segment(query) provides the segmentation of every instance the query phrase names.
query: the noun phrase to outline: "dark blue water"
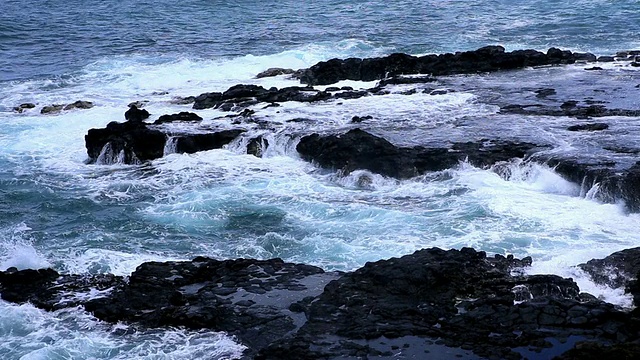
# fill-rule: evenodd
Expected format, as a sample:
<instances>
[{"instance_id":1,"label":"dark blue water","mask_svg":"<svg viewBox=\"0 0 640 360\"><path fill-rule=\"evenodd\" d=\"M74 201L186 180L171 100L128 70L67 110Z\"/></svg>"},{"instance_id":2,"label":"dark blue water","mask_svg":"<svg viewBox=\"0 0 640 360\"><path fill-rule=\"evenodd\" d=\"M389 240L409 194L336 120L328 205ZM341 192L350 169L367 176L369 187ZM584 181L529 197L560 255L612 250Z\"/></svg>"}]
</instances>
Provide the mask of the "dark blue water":
<instances>
[{"instance_id":1,"label":"dark blue water","mask_svg":"<svg viewBox=\"0 0 640 360\"><path fill-rule=\"evenodd\" d=\"M261 1L165 0L151 1L131 0L90 2L79 0L4 0L0 7L0 81L26 79L41 76L59 76L72 73L81 67L104 57L130 54L173 55L202 58L273 54L315 43L334 43L346 39L357 39L391 52L423 53L468 50L490 44L501 44L509 48L547 48L551 46L602 53L640 47L637 31L639 2L627 0L614 2L593 0L567 1L445 1L381 1Z\"/></svg>"}]
</instances>

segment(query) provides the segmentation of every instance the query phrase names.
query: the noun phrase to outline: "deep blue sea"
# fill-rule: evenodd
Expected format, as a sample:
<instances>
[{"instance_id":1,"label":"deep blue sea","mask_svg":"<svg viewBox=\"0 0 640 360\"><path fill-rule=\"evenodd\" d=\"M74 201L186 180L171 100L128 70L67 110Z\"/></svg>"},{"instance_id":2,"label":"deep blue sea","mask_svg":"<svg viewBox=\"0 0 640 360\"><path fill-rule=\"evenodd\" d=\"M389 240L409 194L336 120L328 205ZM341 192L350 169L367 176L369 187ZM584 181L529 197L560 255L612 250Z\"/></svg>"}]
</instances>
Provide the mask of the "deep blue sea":
<instances>
[{"instance_id":1,"label":"deep blue sea","mask_svg":"<svg viewBox=\"0 0 640 360\"><path fill-rule=\"evenodd\" d=\"M171 98L223 90L240 82L279 87L298 84L283 76L256 80L256 74L271 67L304 68L329 58L368 57L404 52L416 55L471 50L487 45L502 45L508 50L555 47L610 56L621 50L640 49L640 1L556 0L291 1L137 0L0 0L0 270L48 267L67 273L113 273L127 276L143 261L189 259L196 256L273 258L309 263L330 270L353 270L368 261L407 254L424 247L460 248L467 245L492 253L534 257L533 273L551 273L575 278L582 289L622 306L631 304L623 293L594 285L574 265L640 244L637 228L640 216L624 212L622 204L604 204L594 200L593 191L565 181L548 166L512 163L509 178L465 163L444 173L400 181L366 173L373 180L363 188L358 171L346 177L301 160L295 151L296 133L349 129L352 115L367 114L381 120L369 129L401 145L464 140L484 129L512 127L508 133L520 138L559 144L566 151L590 151L580 137L558 140L556 119L540 119L540 125L520 124L498 114L499 108L489 102L495 92L516 93L520 87L542 87L554 82L559 91L579 88L573 80L585 72L576 66L444 79L468 90L437 95L394 95L309 105L292 103L262 113L281 124L293 118L313 118L314 124L294 122L276 131L248 129L269 139L270 146L262 159L244 153L242 139L223 149L189 155L171 154L145 165L87 165L84 137L88 130L121 119L130 101L144 101L152 116L191 110L188 105L173 105ZM175 329L123 332L124 324L104 324L78 308L48 313L27 305L0 303L0 359L224 359L240 357L244 346L226 334ZM95 108L42 116L38 110L45 105L70 103L80 99L94 102ZM221 111L211 109L200 111L204 126L220 126ZM621 139L638 142L640 134L636 118ZM37 107L18 114L12 108L28 101ZM626 70L611 82L637 77ZM367 88L373 84L346 82L349 86ZM636 94L625 105L639 107Z\"/></svg>"}]
</instances>

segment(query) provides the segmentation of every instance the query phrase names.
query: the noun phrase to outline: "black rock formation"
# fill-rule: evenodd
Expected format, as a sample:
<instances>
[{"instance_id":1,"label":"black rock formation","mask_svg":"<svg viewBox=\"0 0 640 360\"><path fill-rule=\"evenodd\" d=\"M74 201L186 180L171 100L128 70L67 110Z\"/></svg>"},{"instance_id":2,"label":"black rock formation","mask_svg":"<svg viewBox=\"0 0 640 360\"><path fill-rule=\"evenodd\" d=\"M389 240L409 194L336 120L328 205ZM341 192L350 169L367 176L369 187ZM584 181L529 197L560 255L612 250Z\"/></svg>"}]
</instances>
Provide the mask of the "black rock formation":
<instances>
[{"instance_id":1,"label":"black rock formation","mask_svg":"<svg viewBox=\"0 0 640 360\"><path fill-rule=\"evenodd\" d=\"M0 272L0 295L4 300L19 303L29 302L44 310L55 310L67 307L82 307L101 320L151 328L173 326L229 332L249 347L246 358L265 359L337 359L424 353L435 345L463 349L485 358L519 359L521 348L538 349L552 346L550 338L564 339L573 336L605 346L624 348L637 354L631 344L640 338L636 312L624 312L587 294L581 294L573 280L551 275L525 276L520 269L531 264L531 258L519 259L497 255L492 257L469 248L447 251L432 247L401 257L369 263L356 271L348 273L326 272L314 266L286 263L279 259L265 260L240 259L223 261L200 257L184 262L151 262L140 265L128 279L111 275L64 275L50 269ZM103 297L73 296L89 293L93 289L102 290Z\"/></svg>"},{"instance_id":2,"label":"black rock formation","mask_svg":"<svg viewBox=\"0 0 640 360\"><path fill-rule=\"evenodd\" d=\"M383 79L390 76L405 74L427 74L436 76L469 73L474 73L514 69L532 66L573 63L577 60L586 60L594 58L589 54L574 54L569 51L564 51L554 48L549 49L546 54L535 50L519 50L507 53L502 46L487 46L474 51L458 52L454 54L428 55L417 57L405 54L396 53L385 57L361 59L357 58L342 59L333 59L325 62L321 62L302 72L300 79L302 83L313 85L328 85L344 80L370 81Z\"/></svg>"},{"instance_id":3,"label":"black rock formation","mask_svg":"<svg viewBox=\"0 0 640 360\"><path fill-rule=\"evenodd\" d=\"M400 179L413 177L429 171L438 171L450 168L467 159L472 163L478 166L489 166L500 161L505 161L515 158L523 158L538 146L527 143L492 142L472 143L458 143L449 148L426 148L422 147L404 148L398 147L384 139L359 129L353 129L346 133L335 135L325 135L313 134L302 138L297 146L297 150L301 155L303 159L314 162L323 167L336 169L348 173L358 169L365 169L383 175Z\"/></svg>"}]
</instances>

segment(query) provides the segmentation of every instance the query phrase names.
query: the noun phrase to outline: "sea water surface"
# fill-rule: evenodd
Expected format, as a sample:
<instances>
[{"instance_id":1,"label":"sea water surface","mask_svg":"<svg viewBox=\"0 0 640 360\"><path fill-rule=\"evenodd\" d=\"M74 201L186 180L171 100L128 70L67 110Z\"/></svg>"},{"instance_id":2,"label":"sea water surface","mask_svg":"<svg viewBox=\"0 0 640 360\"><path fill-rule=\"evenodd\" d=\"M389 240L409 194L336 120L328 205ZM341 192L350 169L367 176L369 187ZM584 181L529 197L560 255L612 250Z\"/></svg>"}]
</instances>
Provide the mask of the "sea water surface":
<instances>
[{"instance_id":1,"label":"sea water surface","mask_svg":"<svg viewBox=\"0 0 640 360\"><path fill-rule=\"evenodd\" d=\"M625 213L622 204L604 204L594 200L592 189L567 182L547 166L512 162L504 170L476 168L464 162L454 169L401 181L359 170L347 176L302 161L294 149L301 133L350 129L353 115L372 115L377 121L362 126L401 145L473 140L478 132L509 128L512 137L556 145L564 151L590 151L581 135L558 139L556 119L541 118L534 124L499 114L493 98L553 81L559 92L581 90L572 79L585 73L579 66L440 79L438 86L456 87L458 91L435 96L418 93L313 104L286 103L278 109L261 109L259 113L278 125L273 131L248 126L248 135L263 135L271 143L262 159L244 153L245 137L224 148L195 154L171 154L145 165L87 165L84 137L88 130L121 119L129 102L146 100L152 116L191 110L188 106L171 104L171 98L223 90L240 82L279 87L298 84L285 76L255 80L255 74L271 67L304 68L331 58L380 56L396 52L419 54L466 50L498 44L510 50L528 48L543 50L552 46L604 55L639 47L640 1L392 1L301 1L119 0L92 2L76 0L2 0L0 10L0 269L53 267L60 272L130 274L142 261L185 260L196 256L273 258L316 265L328 270L352 270L369 261L407 254L425 247L459 248L469 246L492 253L534 257L532 272L574 277L583 290L625 307L631 302L623 293L594 285L574 265L640 244L637 233L638 215ZM0 302L0 359L203 359L240 357L244 346L226 334L175 329L129 331L125 325L104 324L78 308L49 313L31 307ZM38 113L43 105L89 100L97 106L48 116ZM637 142L638 119L609 119L626 124L616 141ZM232 125L216 118L227 114L211 108L200 112L205 126L226 128ZM636 72L620 70L611 86L638 80ZM37 108L16 114L12 108L24 102L36 103ZM372 87L373 83L344 82L356 88ZM312 122L285 122L297 118L308 118ZM638 106L634 99L623 105Z\"/></svg>"}]
</instances>

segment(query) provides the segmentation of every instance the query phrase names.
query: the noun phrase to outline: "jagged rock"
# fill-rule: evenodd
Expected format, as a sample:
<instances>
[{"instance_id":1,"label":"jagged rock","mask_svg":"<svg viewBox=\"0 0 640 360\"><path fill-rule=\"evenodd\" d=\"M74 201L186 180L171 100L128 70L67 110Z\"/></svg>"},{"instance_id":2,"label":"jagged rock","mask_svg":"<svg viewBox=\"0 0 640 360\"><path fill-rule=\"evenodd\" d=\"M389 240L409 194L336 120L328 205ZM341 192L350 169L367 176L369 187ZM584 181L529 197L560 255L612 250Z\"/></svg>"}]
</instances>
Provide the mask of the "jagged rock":
<instances>
[{"instance_id":1,"label":"jagged rock","mask_svg":"<svg viewBox=\"0 0 640 360\"><path fill-rule=\"evenodd\" d=\"M269 145L269 144L268 140L261 136L257 136L259 137L253 138L248 142L247 147L247 154L250 154L255 156L261 158L264 152Z\"/></svg>"},{"instance_id":2,"label":"jagged rock","mask_svg":"<svg viewBox=\"0 0 640 360\"><path fill-rule=\"evenodd\" d=\"M213 108L219 106L221 102L222 98L222 93L218 92L210 92L206 93L198 95L200 96L195 97L194 102L193 109L202 109Z\"/></svg>"},{"instance_id":3,"label":"jagged rock","mask_svg":"<svg viewBox=\"0 0 640 360\"><path fill-rule=\"evenodd\" d=\"M491 358L521 358L513 349L526 347L534 350L549 346L549 337L565 338L575 336L602 344L623 344L638 340L638 319L634 313L621 312L611 305L581 293L573 280L551 275L524 276L520 268L531 265L531 258L519 259L497 255L492 257L469 248L448 251L432 248L417 251L411 255L368 263L356 271L344 274L335 272L329 273L309 265L286 263L279 259L265 260L242 259L222 261L201 257L181 262L150 262L140 265L128 279L111 275L64 275L49 269L0 272L0 293L5 300L20 303L29 302L42 309L55 310L67 307L83 307L99 319L109 322L123 322L149 327L183 326L189 328L229 332L249 347L245 356L257 359L330 359L355 357L403 355L405 351L424 353L437 339L446 346L475 352L475 356ZM101 289L101 297L73 296L93 291Z\"/></svg>"},{"instance_id":4,"label":"jagged rock","mask_svg":"<svg viewBox=\"0 0 640 360\"><path fill-rule=\"evenodd\" d=\"M467 73L473 73L522 68L528 66L534 66L554 64L566 64L575 62L576 58L571 52L552 48L545 54L534 50L520 50L507 53L502 46L487 46L474 51L460 52L453 54L429 55L418 57L405 54L392 54L386 57L365 59L351 58L343 60L333 59L313 65L312 67L303 71L300 77L301 82L311 85L329 85L342 80L370 81L383 79L392 76L411 74L447 75ZM585 55L580 55L578 59L583 60Z\"/></svg>"},{"instance_id":5,"label":"jagged rock","mask_svg":"<svg viewBox=\"0 0 640 360\"><path fill-rule=\"evenodd\" d=\"M135 164L141 161L145 161L155 159L163 156L164 148L166 140L166 136L163 132L153 129L149 129L137 116L136 121L128 121L124 123L112 122L107 125L105 129L90 129L85 137L85 143L90 164L98 161L101 154L104 156L104 152L107 151L112 155L107 156L118 158L120 162L127 164ZM107 165L116 161L103 161Z\"/></svg>"},{"instance_id":6,"label":"jagged rock","mask_svg":"<svg viewBox=\"0 0 640 360\"><path fill-rule=\"evenodd\" d=\"M500 257L490 258L483 253L466 248L446 251L436 248L421 250L411 255L371 263L328 284L317 298L301 302L295 309L303 309L308 320L293 338L280 340L258 353L255 359L330 359L354 356L352 343L361 344L359 357L376 356L373 348L382 351L395 350L388 345L395 340L413 349L413 353L423 353L435 339L442 339L447 346L472 349L478 356L492 358L521 358L511 349L522 346L537 348L551 346L546 339L550 336L566 337L572 334L587 338L616 339L620 333L624 339L636 337L632 322L626 323L626 314L618 311L613 306L594 299L583 301L574 282L554 276L513 277L510 273L513 268L525 265L516 259ZM605 333L601 328L614 329L617 333Z\"/></svg>"},{"instance_id":7,"label":"jagged rock","mask_svg":"<svg viewBox=\"0 0 640 360\"><path fill-rule=\"evenodd\" d=\"M63 110L80 109L89 109L95 106L94 105L93 103L89 101L85 101L79 100L71 104L66 105Z\"/></svg>"},{"instance_id":8,"label":"jagged rock","mask_svg":"<svg viewBox=\"0 0 640 360\"><path fill-rule=\"evenodd\" d=\"M576 345L575 348L559 356L554 358L554 360L600 360L605 359L628 360L634 360L640 358L640 344L638 343L630 342L613 345L608 345L600 343L590 342L583 342Z\"/></svg>"},{"instance_id":9,"label":"jagged rock","mask_svg":"<svg viewBox=\"0 0 640 360\"><path fill-rule=\"evenodd\" d=\"M461 143L455 144L450 148L425 148L421 147L407 148L401 148L394 145L384 139L370 134L359 129L354 129L344 134L322 136L318 134L313 134L302 138L297 146L297 151L301 154L302 158L316 163L323 167L337 169L347 173L360 169L364 169L387 176L401 179L416 176L429 171L437 171L451 168L467 158L477 166L488 166L500 161L504 161L517 157L522 158L537 147L533 144L523 143Z\"/></svg>"},{"instance_id":10,"label":"jagged rock","mask_svg":"<svg viewBox=\"0 0 640 360\"><path fill-rule=\"evenodd\" d=\"M295 70L287 68L270 68L264 71L263 71L256 75L256 78L274 77L275 76L289 74L294 74Z\"/></svg>"},{"instance_id":11,"label":"jagged rock","mask_svg":"<svg viewBox=\"0 0 640 360\"><path fill-rule=\"evenodd\" d=\"M53 114L58 113L63 110L64 106L64 105L55 104L53 105L44 106L41 110L40 113L43 114Z\"/></svg>"},{"instance_id":12,"label":"jagged rock","mask_svg":"<svg viewBox=\"0 0 640 360\"><path fill-rule=\"evenodd\" d=\"M616 252L602 259L593 259L577 266L589 274L595 283L602 284L615 288L619 288L628 286L630 281L640 272L640 247L637 247Z\"/></svg>"},{"instance_id":13,"label":"jagged rock","mask_svg":"<svg viewBox=\"0 0 640 360\"><path fill-rule=\"evenodd\" d=\"M170 122L179 121L201 121L202 117L194 113L188 112L180 112L180 113L168 115L162 115L152 124L157 125Z\"/></svg>"},{"instance_id":14,"label":"jagged rock","mask_svg":"<svg viewBox=\"0 0 640 360\"><path fill-rule=\"evenodd\" d=\"M134 104L130 104L129 110L126 111L124 115L126 120L133 122L141 122L146 119L150 116L149 112L145 109L138 109L138 107Z\"/></svg>"},{"instance_id":15,"label":"jagged rock","mask_svg":"<svg viewBox=\"0 0 640 360\"><path fill-rule=\"evenodd\" d=\"M182 134L177 137L176 144L176 153L192 153L222 148L223 146L228 144L245 131L243 130L234 129L232 130L226 130L210 133Z\"/></svg>"},{"instance_id":16,"label":"jagged rock","mask_svg":"<svg viewBox=\"0 0 640 360\"><path fill-rule=\"evenodd\" d=\"M22 113L24 110L29 109L35 108L36 105L32 103L23 103L18 106L14 107L13 110L19 113Z\"/></svg>"}]
</instances>

